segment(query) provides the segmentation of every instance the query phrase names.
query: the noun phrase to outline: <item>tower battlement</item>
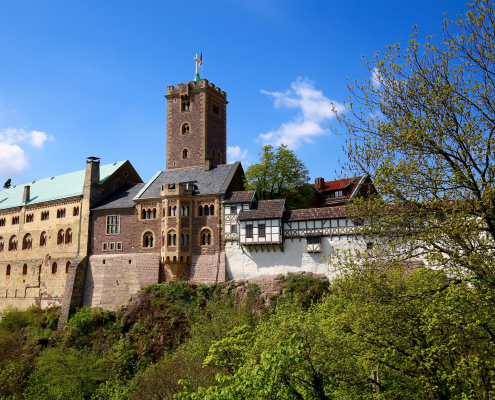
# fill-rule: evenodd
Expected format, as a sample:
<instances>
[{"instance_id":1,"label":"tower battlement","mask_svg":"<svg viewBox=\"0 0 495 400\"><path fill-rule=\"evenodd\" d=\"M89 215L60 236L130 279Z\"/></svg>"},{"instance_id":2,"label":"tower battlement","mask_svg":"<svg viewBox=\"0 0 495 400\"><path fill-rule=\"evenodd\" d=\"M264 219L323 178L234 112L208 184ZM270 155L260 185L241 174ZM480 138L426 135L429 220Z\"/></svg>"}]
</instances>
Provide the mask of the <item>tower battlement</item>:
<instances>
[{"instance_id":1,"label":"tower battlement","mask_svg":"<svg viewBox=\"0 0 495 400\"><path fill-rule=\"evenodd\" d=\"M186 94L188 95L194 91L201 91L205 89L214 93L225 100L227 99L227 95L225 91L222 91L220 87L216 87L215 84L211 83L206 79L201 79L198 85L194 80L188 83L181 83L176 86L171 85L167 87L167 95L164 97L171 97L178 96Z\"/></svg>"}]
</instances>

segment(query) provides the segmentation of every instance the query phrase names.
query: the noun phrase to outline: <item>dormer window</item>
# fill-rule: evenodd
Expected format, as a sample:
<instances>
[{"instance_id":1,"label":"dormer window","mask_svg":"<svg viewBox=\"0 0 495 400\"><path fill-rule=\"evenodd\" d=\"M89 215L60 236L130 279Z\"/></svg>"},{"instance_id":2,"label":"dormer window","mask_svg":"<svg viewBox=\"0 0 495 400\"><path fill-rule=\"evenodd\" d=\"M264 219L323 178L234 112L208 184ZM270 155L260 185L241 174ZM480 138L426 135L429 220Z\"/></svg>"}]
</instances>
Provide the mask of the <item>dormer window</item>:
<instances>
[{"instance_id":1,"label":"dormer window","mask_svg":"<svg viewBox=\"0 0 495 400\"><path fill-rule=\"evenodd\" d=\"M343 197L346 195L345 191L341 190L335 190L337 191L328 192L330 193L325 193L325 198L338 198Z\"/></svg>"}]
</instances>

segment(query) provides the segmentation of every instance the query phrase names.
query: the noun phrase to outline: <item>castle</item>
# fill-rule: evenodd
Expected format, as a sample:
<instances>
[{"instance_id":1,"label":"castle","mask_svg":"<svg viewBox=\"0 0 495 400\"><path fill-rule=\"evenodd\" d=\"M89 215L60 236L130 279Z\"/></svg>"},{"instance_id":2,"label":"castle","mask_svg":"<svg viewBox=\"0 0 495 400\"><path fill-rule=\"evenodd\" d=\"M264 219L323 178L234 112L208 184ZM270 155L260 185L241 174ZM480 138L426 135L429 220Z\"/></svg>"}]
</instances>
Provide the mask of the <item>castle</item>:
<instances>
[{"instance_id":1,"label":"castle","mask_svg":"<svg viewBox=\"0 0 495 400\"><path fill-rule=\"evenodd\" d=\"M155 174L146 184L127 160L101 166L98 157L88 157L85 170L20 184L6 183L0 193L0 310L8 306L23 308L35 303L43 307L62 304L61 325L67 320L70 310L83 305L114 309L127 302L129 297L145 285L179 279L205 283L220 282L229 279L246 279L260 275L307 271L329 275L330 271L324 256L349 247L366 248L364 240L348 240L354 236L353 222L346 218L345 204L372 189L372 182L367 176L328 182L319 177L312 186L316 196L314 208L289 210L284 200L258 200L255 191L244 191L244 172L240 161L227 165L227 94L196 74L195 81L167 87L167 146L166 169Z\"/></svg>"}]
</instances>

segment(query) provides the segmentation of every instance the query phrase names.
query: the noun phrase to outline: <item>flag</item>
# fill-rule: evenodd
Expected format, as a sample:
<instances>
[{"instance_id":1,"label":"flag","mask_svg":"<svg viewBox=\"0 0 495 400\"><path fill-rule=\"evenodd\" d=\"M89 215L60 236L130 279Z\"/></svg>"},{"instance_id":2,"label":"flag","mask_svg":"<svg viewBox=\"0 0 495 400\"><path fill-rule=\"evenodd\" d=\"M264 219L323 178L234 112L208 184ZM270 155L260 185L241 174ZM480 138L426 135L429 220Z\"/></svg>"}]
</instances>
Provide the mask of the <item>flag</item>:
<instances>
[{"instance_id":1,"label":"flag","mask_svg":"<svg viewBox=\"0 0 495 400\"><path fill-rule=\"evenodd\" d=\"M201 52L199 64L202 65L202 52Z\"/></svg>"}]
</instances>

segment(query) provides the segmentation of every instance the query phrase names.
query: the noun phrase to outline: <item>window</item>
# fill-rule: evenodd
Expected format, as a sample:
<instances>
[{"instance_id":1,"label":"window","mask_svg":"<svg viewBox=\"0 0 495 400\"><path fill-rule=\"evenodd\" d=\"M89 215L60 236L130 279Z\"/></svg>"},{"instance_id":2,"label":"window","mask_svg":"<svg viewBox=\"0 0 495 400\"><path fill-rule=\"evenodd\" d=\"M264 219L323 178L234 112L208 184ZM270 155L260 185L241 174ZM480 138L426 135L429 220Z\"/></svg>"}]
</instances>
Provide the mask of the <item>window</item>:
<instances>
[{"instance_id":1,"label":"window","mask_svg":"<svg viewBox=\"0 0 495 400\"><path fill-rule=\"evenodd\" d=\"M64 230L59 230L58 234L57 235L57 244L62 244L64 243L65 235L65 234Z\"/></svg>"},{"instance_id":2,"label":"window","mask_svg":"<svg viewBox=\"0 0 495 400\"><path fill-rule=\"evenodd\" d=\"M155 208L153 210L153 219L156 219L157 215L157 212Z\"/></svg>"},{"instance_id":3,"label":"window","mask_svg":"<svg viewBox=\"0 0 495 400\"><path fill-rule=\"evenodd\" d=\"M218 104L213 103L212 110L214 114L219 115L220 115L220 108Z\"/></svg>"},{"instance_id":4,"label":"window","mask_svg":"<svg viewBox=\"0 0 495 400\"><path fill-rule=\"evenodd\" d=\"M176 246L176 233L174 232L170 232L168 236L168 245L171 246Z\"/></svg>"},{"instance_id":5,"label":"window","mask_svg":"<svg viewBox=\"0 0 495 400\"><path fill-rule=\"evenodd\" d=\"M119 234L120 228L120 216L107 216L107 226L106 230L107 234Z\"/></svg>"},{"instance_id":6,"label":"window","mask_svg":"<svg viewBox=\"0 0 495 400\"><path fill-rule=\"evenodd\" d=\"M204 231L202 234L202 245L211 245L211 239L212 241L211 235L212 234L208 231Z\"/></svg>"},{"instance_id":7,"label":"window","mask_svg":"<svg viewBox=\"0 0 495 400\"><path fill-rule=\"evenodd\" d=\"M66 209L64 208L65 209L61 209L57 210L57 218L65 218L66 214Z\"/></svg>"},{"instance_id":8,"label":"window","mask_svg":"<svg viewBox=\"0 0 495 400\"><path fill-rule=\"evenodd\" d=\"M6 222L5 218L1 218L3 219L0 219L0 227L3 226L5 226Z\"/></svg>"},{"instance_id":9,"label":"window","mask_svg":"<svg viewBox=\"0 0 495 400\"><path fill-rule=\"evenodd\" d=\"M79 214L79 207L74 207L73 210L73 216L78 216Z\"/></svg>"},{"instance_id":10,"label":"window","mask_svg":"<svg viewBox=\"0 0 495 400\"><path fill-rule=\"evenodd\" d=\"M231 227L230 231L232 232L230 233L237 233L237 225L232 225L229 227Z\"/></svg>"},{"instance_id":11,"label":"window","mask_svg":"<svg viewBox=\"0 0 495 400\"><path fill-rule=\"evenodd\" d=\"M56 274L57 272L57 264L55 261L52 265L52 274Z\"/></svg>"},{"instance_id":12,"label":"window","mask_svg":"<svg viewBox=\"0 0 495 400\"><path fill-rule=\"evenodd\" d=\"M185 135L190 133L190 128L189 124L184 124L182 128L182 134Z\"/></svg>"},{"instance_id":13,"label":"window","mask_svg":"<svg viewBox=\"0 0 495 400\"><path fill-rule=\"evenodd\" d=\"M103 251L107 251L108 249L108 243L103 243L102 245L102 249Z\"/></svg>"},{"instance_id":14,"label":"window","mask_svg":"<svg viewBox=\"0 0 495 400\"><path fill-rule=\"evenodd\" d=\"M66 264L66 268L65 272L67 273L69 272L69 268L71 264L71 263L69 260Z\"/></svg>"},{"instance_id":15,"label":"window","mask_svg":"<svg viewBox=\"0 0 495 400\"><path fill-rule=\"evenodd\" d=\"M117 244L117 250L122 250L123 246L122 248L122 244L123 243L119 242Z\"/></svg>"},{"instance_id":16,"label":"window","mask_svg":"<svg viewBox=\"0 0 495 400\"><path fill-rule=\"evenodd\" d=\"M22 248L24 250L28 250L32 248L32 238L30 234L27 234L24 236Z\"/></svg>"},{"instance_id":17,"label":"window","mask_svg":"<svg viewBox=\"0 0 495 400\"><path fill-rule=\"evenodd\" d=\"M20 224L19 223L19 216L16 216L12 218L12 225Z\"/></svg>"},{"instance_id":18,"label":"window","mask_svg":"<svg viewBox=\"0 0 495 400\"><path fill-rule=\"evenodd\" d=\"M9 276L11 275L11 266L9 263L6 268L6 275Z\"/></svg>"},{"instance_id":19,"label":"window","mask_svg":"<svg viewBox=\"0 0 495 400\"><path fill-rule=\"evenodd\" d=\"M325 198L337 198L345 196L345 192L342 190L336 190L338 191L329 192L329 193L324 195Z\"/></svg>"},{"instance_id":20,"label":"window","mask_svg":"<svg viewBox=\"0 0 495 400\"><path fill-rule=\"evenodd\" d=\"M200 204L199 208L198 212L199 210L199 216L203 216L203 208Z\"/></svg>"},{"instance_id":21,"label":"window","mask_svg":"<svg viewBox=\"0 0 495 400\"><path fill-rule=\"evenodd\" d=\"M183 159L187 159L188 157L188 151L189 150L185 149L182 151L182 157Z\"/></svg>"},{"instance_id":22,"label":"window","mask_svg":"<svg viewBox=\"0 0 495 400\"><path fill-rule=\"evenodd\" d=\"M181 216L189 216L189 206L181 206Z\"/></svg>"},{"instance_id":23,"label":"window","mask_svg":"<svg viewBox=\"0 0 495 400\"><path fill-rule=\"evenodd\" d=\"M246 237L248 238L252 238L253 236L253 225L246 225Z\"/></svg>"},{"instance_id":24,"label":"window","mask_svg":"<svg viewBox=\"0 0 495 400\"><path fill-rule=\"evenodd\" d=\"M146 232L143 237L143 247L149 248L153 247L153 241L154 243L153 237L153 233L151 232Z\"/></svg>"},{"instance_id":25,"label":"window","mask_svg":"<svg viewBox=\"0 0 495 400\"><path fill-rule=\"evenodd\" d=\"M0 252L4 251L4 241L3 237L0 237Z\"/></svg>"},{"instance_id":26,"label":"window","mask_svg":"<svg viewBox=\"0 0 495 400\"><path fill-rule=\"evenodd\" d=\"M222 159L221 154L220 152L217 152L217 162L221 162Z\"/></svg>"},{"instance_id":27,"label":"window","mask_svg":"<svg viewBox=\"0 0 495 400\"><path fill-rule=\"evenodd\" d=\"M184 245L187 246L189 245L189 234L182 234L181 237L181 242L180 244L184 246Z\"/></svg>"},{"instance_id":28,"label":"window","mask_svg":"<svg viewBox=\"0 0 495 400\"><path fill-rule=\"evenodd\" d=\"M27 214L26 217L26 223L29 223L34 221L34 214Z\"/></svg>"},{"instance_id":29,"label":"window","mask_svg":"<svg viewBox=\"0 0 495 400\"><path fill-rule=\"evenodd\" d=\"M186 112L189 111L190 111L190 102L188 101L186 101L182 103L182 111Z\"/></svg>"},{"instance_id":30,"label":"window","mask_svg":"<svg viewBox=\"0 0 495 400\"><path fill-rule=\"evenodd\" d=\"M18 242L17 238L15 235L11 237L9 241L9 251L15 251L17 250Z\"/></svg>"},{"instance_id":31,"label":"window","mask_svg":"<svg viewBox=\"0 0 495 400\"><path fill-rule=\"evenodd\" d=\"M265 237L265 224L259 224L258 228L259 232L259 237Z\"/></svg>"},{"instance_id":32,"label":"window","mask_svg":"<svg viewBox=\"0 0 495 400\"><path fill-rule=\"evenodd\" d=\"M230 213L233 214L237 214L237 206L230 206Z\"/></svg>"},{"instance_id":33,"label":"window","mask_svg":"<svg viewBox=\"0 0 495 400\"><path fill-rule=\"evenodd\" d=\"M23 266L22 275L27 275L27 271L28 267L27 269L27 264L24 264Z\"/></svg>"},{"instance_id":34,"label":"window","mask_svg":"<svg viewBox=\"0 0 495 400\"><path fill-rule=\"evenodd\" d=\"M42 247L46 246L47 242L47 236L46 232L42 232L40 236L40 247Z\"/></svg>"},{"instance_id":35,"label":"window","mask_svg":"<svg viewBox=\"0 0 495 400\"><path fill-rule=\"evenodd\" d=\"M210 215L214 215L214 205L211 205L210 208Z\"/></svg>"},{"instance_id":36,"label":"window","mask_svg":"<svg viewBox=\"0 0 495 400\"><path fill-rule=\"evenodd\" d=\"M41 213L41 219L42 221L50 219L49 218L49 211L45 211Z\"/></svg>"},{"instance_id":37,"label":"window","mask_svg":"<svg viewBox=\"0 0 495 400\"><path fill-rule=\"evenodd\" d=\"M115 250L115 244L116 243L112 242L110 243L109 244L109 248L111 251Z\"/></svg>"},{"instance_id":38,"label":"window","mask_svg":"<svg viewBox=\"0 0 495 400\"><path fill-rule=\"evenodd\" d=\"M320 244L321 240L321 238L319 237L308 237L307 240L307 244Z\"/></svg>"},{"instance_id":39,"label":"window","mask_svg":"<svg viewBox=\"0 0 495 400\"><path fill-rule=\"evenodd\" d=\"M209 216L210 214L210 209L207 205L205 206L204 207L204 214L205 216Z\"/></svg>"},{"instance_id":40,"label":"window","mask_svg":"<svg viewBox=\"0 0 495 400\"><path fill-rule=\"evenodd\" d=\"M215 154L216 156L215 150L212 150L211 157L212 160L215 160Z\"/></svg>"},{"instance_id":41,"label":"window","mask_svg":"<svg viewBox=\"0 0 495 400\"><path fill-rule=\"evenodd\" d=\"M72 243L72 231L71 229L67 229L65 236L65 243L68 244Z\"/></svg>"}]
</instances>

